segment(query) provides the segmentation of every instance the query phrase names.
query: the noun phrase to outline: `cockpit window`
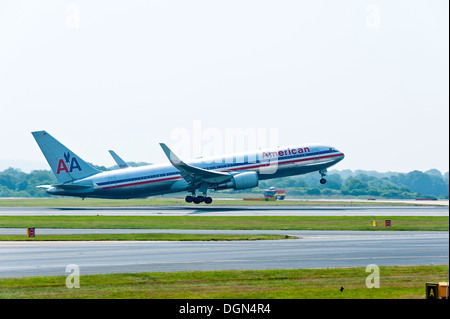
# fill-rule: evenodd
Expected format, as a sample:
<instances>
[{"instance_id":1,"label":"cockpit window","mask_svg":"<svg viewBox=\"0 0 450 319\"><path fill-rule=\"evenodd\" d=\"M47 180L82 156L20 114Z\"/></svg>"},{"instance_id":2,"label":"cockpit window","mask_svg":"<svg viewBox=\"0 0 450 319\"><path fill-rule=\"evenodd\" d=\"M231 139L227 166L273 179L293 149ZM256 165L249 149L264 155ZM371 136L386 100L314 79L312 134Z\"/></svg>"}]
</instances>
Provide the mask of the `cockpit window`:
<instances>
[{"instance_id":1,"label":"cockpit window","mask_svg":"<svg viewBox=\"0 0 450 319\"><path fill-rule=\"evenodd\" d=\"M329 151L336 152L337 150L333 147L332 146L329 150Z\"/></svg>"}]
</instances>

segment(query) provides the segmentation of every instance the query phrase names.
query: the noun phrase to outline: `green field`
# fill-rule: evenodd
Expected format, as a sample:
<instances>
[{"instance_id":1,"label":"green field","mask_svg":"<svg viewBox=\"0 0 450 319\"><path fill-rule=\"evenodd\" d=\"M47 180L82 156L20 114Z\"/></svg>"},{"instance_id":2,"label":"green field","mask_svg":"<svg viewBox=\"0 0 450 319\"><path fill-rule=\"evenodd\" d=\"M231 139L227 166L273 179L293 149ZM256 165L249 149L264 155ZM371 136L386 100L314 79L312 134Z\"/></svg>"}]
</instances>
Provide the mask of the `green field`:
<instances>
[{"instance_id":1,"label":"green field","mask_svg":"<svg viewBox=\"0 0 450 319\"><path fill-rule=\"evenodd\" d=\"M246 298L261 299L279 298L291 299L425 299L425 282L448 281L449 265L428 265L424 266L398 266L380 267L380 288L367 289L365 282L368 275L363 268L258 270L238 271L209 271L96 275L81 275L79 289L69 289L65 287L66 276L0 279L0 298L101 298L105 299L116 298L126 299L145 298L172 299L242 299ZM198 215L182 216L13 216L13 209L10 216L0 216L0 228L24 228L33 227L38 228L94 229L153 229L286 230L286 234L291 230L417 231L449 231L449 217L347 216L318 217L310 216L205 216ZM0 241L15 240L219 240L287 239L286 235L220 235L160 234L69 235L38 235L34 237L1 235ZM111 200L52 198L48 199L0 199L0 207L107 207L136 206L186 206L183 199ZM321 205L325 206L392 205L387 203L363 202L277 201L272 202L215 200L216 205L230 206L237 205ZM382 222L387 219L391 220L392 227L384 227ZM378 222L377 228L371 224L374 220Z\"/></svg>"},{"instance_id":2,"label":"green field","mask_svg":"<svg viewBox=\"0 0 450 319\"><path fill-rule=\"evenodd\" d=\"M0 279L0 298L113 298L203 299L234 299L238 298L269 299L276 298L291 299L380 299L425 299L425 282L449 281L449 265L431 265L427 266L392 266L380 267L380 288L367 288L366 279L369 274L364 267L352 268L318 269L251 270L239 271L210 271L98 275L80 275L80 288L67 289L65 276L4 279ZM341 293L340 287L345 288Z\"/></svg>"},{"instance_id":3,"label":"green field","mask_svg":"<svg viewBox=\"0 0 450 319\"><path fill-rule=\"evenodd\" d=\"M41 228L91 228L108 229L112 228L119 229L194 229L247 230L349 230L390 231L449 231L449 217L413 217L397 216L393 217L385 216L322 216L318 217L310 216L208 216L191 215L193 216L0 216L0 228L26 228L30 227ZM391 227L384 227L382 222L386 219L391 220ZM372 226L373 219L379 223L377 227Z\"/></svg>"},{"instance_id":4,"label":"green field","mask_svg":"<svg viewBox=\"0 0 450 319\"><path fill-rule=\"evenodd\" d=\"M82 234L60 235L39 235L32 238L29 238L23 235L0 235L0 241L226 241L249 240L269 240L292 239L297 237L285 235L244 235L212 234L179 234L157 233L150 233L148 234Z\"/></svg>"}]
</instances>

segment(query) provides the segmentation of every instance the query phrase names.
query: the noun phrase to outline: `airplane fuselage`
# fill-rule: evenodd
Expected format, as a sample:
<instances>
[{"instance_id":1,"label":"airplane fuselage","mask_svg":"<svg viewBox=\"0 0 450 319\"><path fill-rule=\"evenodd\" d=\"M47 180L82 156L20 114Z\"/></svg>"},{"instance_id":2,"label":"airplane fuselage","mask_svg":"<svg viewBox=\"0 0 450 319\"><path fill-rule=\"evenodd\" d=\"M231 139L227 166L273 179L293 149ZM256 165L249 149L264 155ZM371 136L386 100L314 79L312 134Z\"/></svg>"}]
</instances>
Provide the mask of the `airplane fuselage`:
<instances>
[{"instance_id":1,"label":"airplane fuselage","mask_svg":"<svg viewBox=\"0 0 450 319\"><path fill-rule=\"evenodd\" d=\"M287 147L281 147L220 157L200 158L185 162L192 166L210 171L225 172L232 174L237 174L245 172L256 172L258 181L263 180L304 174L316 171L322 171L344 159L344 154L332 147L323 145L294 145ZM181 175L179 170L170 163L128 168L102 172L91 176L68 183L70 187L61 188L57 187L52 187L47 190L48 194L83 197L110 198L138 198L187 191L195 192L191 185ZM208 189L224 189L231 188L228 183L208 183Z\"/></svg>"}]
</instances>

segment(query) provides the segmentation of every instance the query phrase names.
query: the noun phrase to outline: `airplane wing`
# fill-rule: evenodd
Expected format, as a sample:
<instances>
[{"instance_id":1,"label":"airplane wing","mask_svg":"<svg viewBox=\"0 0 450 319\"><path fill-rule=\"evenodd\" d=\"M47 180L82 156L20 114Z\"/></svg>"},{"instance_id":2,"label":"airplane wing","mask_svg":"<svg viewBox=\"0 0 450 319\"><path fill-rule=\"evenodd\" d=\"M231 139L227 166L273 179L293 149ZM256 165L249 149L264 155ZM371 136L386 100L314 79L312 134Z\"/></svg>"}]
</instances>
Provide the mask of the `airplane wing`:
<instances>
[{"instance_id":1,"label":"airplane wing","mask_svg":"<svg viewBox=\"0 0 450 319\"><path fill-rule=\"evenodd\" d=\"M217 183L222 183L232 179L232 175L228 173L208 170L196 167L185 163L178 158L164 143L159 143L171 163L175 168L179 170L181 175L188 183L193 184L200 184L203 182L216 184Z\"/></svg>"},{"instance_id":2,"label":"airplane wing","mask_svg":"<svg viewBox=\"0 0 450 319\"><path fill-rule=\"evenodd\" d=\"M114 151L110 150L109 151L109 152L119 167L120 168L128 168L129 166L124 160L117 155Z\"/></svg>"}]
</instances>

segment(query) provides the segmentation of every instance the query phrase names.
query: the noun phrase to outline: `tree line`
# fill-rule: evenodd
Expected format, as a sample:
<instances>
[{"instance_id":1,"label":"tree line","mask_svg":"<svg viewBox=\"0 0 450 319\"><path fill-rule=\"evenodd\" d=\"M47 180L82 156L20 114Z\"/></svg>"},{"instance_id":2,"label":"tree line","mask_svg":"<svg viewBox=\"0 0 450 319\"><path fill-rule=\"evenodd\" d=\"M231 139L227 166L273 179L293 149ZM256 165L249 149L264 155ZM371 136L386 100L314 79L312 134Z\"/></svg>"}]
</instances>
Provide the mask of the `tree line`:
<instances>
[{"instance_id":1,"label":"tree line","mask_svg":"<svg viewBox=\"0 0 450 319\"><path fill-rule=\"evenodd\" d=\"M304 196L313 195L327 197L352 197L398 199L415 199L419 198L436 199L449 199L449 173L441 174L440 171L434 169L424 172L416 170L408 173L397 173L393 172L385 173L381 173L374 171L353 171L349 170L337 171L331 171L326 177L327 183L323 185L319 184L320 176L318 173L314 173L274 180L261 181L259 188L267 188L272 186L286 189L287 196Z\"/></svg>"},{"instance_id":2,"label":"tree line","mask_svg":"<svg viewBox=\"0 0 450 319\"><path fill-rule=\"evenodd\" d=\"M432 199L449 199L449 173L442 174L437 170L433 169L425 172L415 170L408 173L397 173L393 172L383 173L372 171L333 170L327 174L327 183L323 185L319 184L320 176L317 172L304 175L260 181L259 186L253 189L242 191L257 194L262 194L263 190L270 187L284 188L288 197L345 197L404 199L427 198ZM45 190L35 187L39 185L49 185L58 183L51 170L36 170L26 173L14 168L9 168L0 172L0 197L49 197ZM132 166L140 166L146 163L128 163ZM95 166L102 170L110 170L118 167L106 168Z\"/></svg>"}]
</instances>

